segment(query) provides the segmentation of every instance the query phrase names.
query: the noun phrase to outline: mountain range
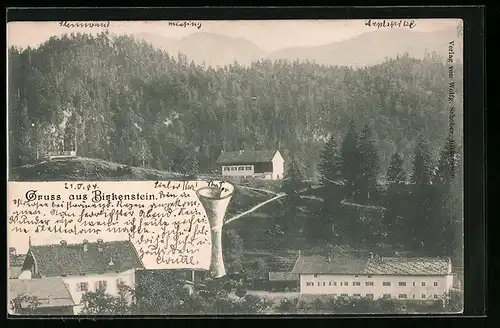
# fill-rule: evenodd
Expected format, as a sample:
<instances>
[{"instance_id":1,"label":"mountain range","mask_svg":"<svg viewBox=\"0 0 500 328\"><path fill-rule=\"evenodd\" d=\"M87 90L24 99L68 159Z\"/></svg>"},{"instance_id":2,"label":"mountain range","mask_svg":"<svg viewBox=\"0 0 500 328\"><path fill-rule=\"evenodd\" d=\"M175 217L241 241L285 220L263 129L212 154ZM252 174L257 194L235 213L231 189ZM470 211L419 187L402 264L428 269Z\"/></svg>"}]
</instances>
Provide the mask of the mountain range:
<instances>
[{"instance_id":1,"label":"mountain range","mask_svg":"<svg viewBox=\"0 0 500 328\"><path fill-rule=\"evenodd\" d=\"M242 38L234 38L219 34L200 32L194 33L180 39L171 38L152 33L138 33L133 36L137 39L143 40L175 56L179 53L185 54L189 60L201 65L203 64L214 67L227 65L236 61L242 65L248 65L253 61L264 59L277 60L281 59L295 61L294 60L315 62L319 64L358 67L376 65L388 58L394 58L406 53L415 58L422 58L427 54L434 52L443 57L448 57L448 45L449 41L455 41L454 60L463 61L462 53L458 49L458 39L456 31L452 29L430 32L422 32L405 29L391 29L368 32L349 39L318 46L294 47L286 48L271 52L267 52L252 42Z\"/></svg>"}]
</instances>

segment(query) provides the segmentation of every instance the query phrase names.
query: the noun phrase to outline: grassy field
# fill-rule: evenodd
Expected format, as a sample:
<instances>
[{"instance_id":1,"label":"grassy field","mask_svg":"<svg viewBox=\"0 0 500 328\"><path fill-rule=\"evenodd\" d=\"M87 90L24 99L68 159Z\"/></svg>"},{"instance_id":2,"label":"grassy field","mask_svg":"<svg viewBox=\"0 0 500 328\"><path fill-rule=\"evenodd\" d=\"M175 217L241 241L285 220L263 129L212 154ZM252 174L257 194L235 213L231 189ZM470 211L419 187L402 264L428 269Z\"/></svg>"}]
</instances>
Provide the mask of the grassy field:
<instances>
[{"instance_id":1,"label":"grassy field","mask_svg":"<svg viewBox=\"0 0 500 328\"><path fill-rule=\"evenodd\" d=\"M131 167L98 159L78 157L68 159L47 161L15 168L9 170L9 180L12 181L120 181L125 180L129 181L160 180L185 180L188 178L181 174L140 167Z\"/></svg>"}]
</instances>

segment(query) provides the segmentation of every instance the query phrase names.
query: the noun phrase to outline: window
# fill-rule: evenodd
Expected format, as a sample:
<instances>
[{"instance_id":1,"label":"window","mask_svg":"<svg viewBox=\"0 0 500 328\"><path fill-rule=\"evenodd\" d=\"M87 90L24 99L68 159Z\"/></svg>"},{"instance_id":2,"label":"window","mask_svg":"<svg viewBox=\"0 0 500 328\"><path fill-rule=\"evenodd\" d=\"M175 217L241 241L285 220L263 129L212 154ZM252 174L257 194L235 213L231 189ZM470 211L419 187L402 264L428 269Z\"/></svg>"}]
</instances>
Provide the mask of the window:
<instances>
[{"instance_id":1,"label":"window","mask_svg":"<svg viewBox=\"0 0 500 328\"><path fill-rule=\"evenodd\" d=\"M399 282L398 285L401 286L406 286L406 282Z\"/></svg>"},{"instance_id":2,"label":"window","mask_svg":"<svg viewBox=\"0 0 500 328\"><path fill-rule=\"evenodd\" d=\"M391 283L389 282L383 282L382 285L385 286L391 286Z\"/></svg>"},{"instance_id":3,"label":"window","mask_svg":"<svg viewBox=\"0 0 500 328\"><path fill-rule=\"evenodd\" d=\"M390 298L391 298L391 294L383 294L383 298L387 299Z\"/></svg>"},{"instance_id":4,"label":"window","mask_svg":"<svg viewBox=\"0 0 500 328\"><path fill-rule=\"evenodd\" d=\"M318 274L314 274L314 277L318 277Z\"/></svg>"},{"instance_id":5,"label":"window","mask_svg":"<svg viewBox=\"0 0 500 328\"><path fill-rule=\"evenodd\" d=\"M374 297L374 295L372 294L366 294L366 297L370 299L373 299Z\"/></svg>"},{"instance_id":6,"label":"window","mask_svg":"<svg viewBox=\"0 0 500 328\"><path fill-rule=\"evenodd\" d=\"M251 171L252 169L252 167L251 166L247 166L245 169L248 171Z\"/></svg>"},{"instance_id":7,"label":"window","mask_svg":"<svg viewBox=\"0 0 500 328\"><path fill-rule=\"evenodd\" d=\"M406 299L407 297L407 295L405 294L399 294L398 298L402 299Z\"/></svg>"},{"instance_id":8,"label":"window","mask_svg":"<svg viewBox=\"0 0 500 328\"><path fill-rule=\"evenodd\" d=\"M360 282L353 282L353 286L360 286Z\"/></svg>"},{"instance_id":9,"label":"window","mask_svg":"<svg viewBox=\"0 0 500 328\"><path fill-rule=\"evenodd\" d=\"M235 171L238 169L235 167L231 167L231 171Z\"/></svg>"},{"instance_id":10,"label":"window","mask_svg":"<svg viewBox=\"0 0 500 328\"><path fill-rule=\"evenodd\" d=\"M372 275L368 275L368 278L372 278Z\"/></svg>"},{"instance_id":11,"label":"window","mask_svg":"<svg viewBox=\"0 0 500 328\"><path fill-rule=\"evenodd\" d=\"M107 281L103 280L104 281L97 281L95 284L95 289L98 290L103 289L105 290L107 286Z\"/></svg>"},{"instance_id":12,"label":"window","mask_svg":"<svg viewBox=\"0 0 500 328\"><path fill-rule=\"evenodd\" d=\"M355 275L356 279L358 276L359 275Z\"/></svg>"},{"instance_id":13,"label":"window","mask_svg":"<svg viewBox=\"0 0 500 328\"><path fill-rule=\"evenodd\" d=\"M238 171L243 171L244 169L244 167L238 167Z\"/></svg>"},{"instance_id":14,"label":"window","mask_svg":"<svg viewBox=\"0 0 500 328\"><path fill-rule=\"evenodd\" d=\"M421 296L422 299L425 299L426 297L425 293L424 295L423 293Z\"/></svg>"},{"instance_id":15,"label":"window","mask_svg":"<svg viewBox=\"0 0 500 328\"><path fill-rule=\"evenodd\" d=\"M435 294L433 295L434 299L437 299L439 297L437 296L439 295Z\"/></svg>"},{"instance_id":16,"label":"window","mask_svg":"<svg viewBox=\"0 0 500 328\"><path fill-rule=\"evenodd\" d=\"M361 297L361 294L353 294L353 297Z\"/></svg>"},{"instance_id":17,"label":"window","mask_svg":"<svg viewBox=\"0 0 500 328\"><path fill-rule=\"evenodd\" d=\"M323 282L323 286L327 285L325 284L327 283Z\"/></svg>"},{"instance_id":18,"label":"window","mask_svg":"<svg viewBox=\"0 0 500 328\"><path fill-rule=\"evenodd\" d=\"M434 286L438 286L438 282L434 282Z\"/></svg>"},{"instance_id":19,"label":"window","mask_svg":"<svg viewBox=\"0 0 500 328\"><path fill-rule=\"evenodd\" d=\"M416 285L414 281L413 284L414 287Z\"/></svg>"},{"instance_id":20,"label":"window","mask_svg":"<svg viewBox=\"0 0 500 328\"><path fill-rule=\"evenodd\" d=\"M224 171L228 171L231 169L228 167L224 167Z\"/></svg>"},{"instance_id":21,"label":"window","mask_svg":"<svg viewBox=\"0 0 500 328\"><path fill-rule=\"evenodd\" d=\"M317 282L317 286L320 286L320 282Z\"/></svg>"},{"instance_id":22,"label":"window","mask_svg":"<svg viewBox=\"0 0 500 328\"><path fill-rule=\"evenodd\" d=\"M366 282L365 285L368 286L374 286L374 284L371 280L370 282Z\"/></svg>"},{"instance_id":23,"label":"window","mask_svg":"<svg viewBox=\"0 0 500 328\"><path fill-rule=\"evenodd\" d=\"M77 291L83 292L87 292L88 290L88 283L86 282L81 282L77 284Z\"/></svg>"},{"instance_id":24,"label":"window","mask_svg":"<svg viewBox=\"0 0 500 328\"><path fill-rule=\"evenodd\" d=\"M342 293L341 296L346 297L349 295L345 293Z\"/></svg>"},{"instance_id":25,"label":"window","mask_svg":"<svg viewBox=\"0 0 500 328\"><path fill-rule=\"evenodd\" d=\"M306 286L314 286L314 283L310 282L306 282Z\"/></svg>"},{"instance_id":26,"label":"window","mask_svg":"<svg viewBox=\"0 0 500 328\"><path fill-rule=\"evenodd\" d=\"M335 280L333 283L333 286L337 286L337 282Z\"/></svg>"},{"instance_id":27,"label":"window","mask_svg":"<svg viewBox=\"0 0 500 328\"><path fill-rule=\"evenodd\" d=\"M413 299L415 299L415 294L412 295Z\"/></svg>"},{"instance_id":28,"label":"window","mask_svg":"<svg viewBox=\"0 0 500 328\"><path fill-rule=\"evenodd\" d=\"M421 286L426 286L426 284L427 283L423 282L422 281Z\"/></svg>"},{"instance_id":29,"label":"window","mask_svg":"<svg viewBox=\"0 0 500 328\"><path fill-rule=\"evenodd\" d=\"M348 282L344 282L344 286L348 286Z\"/></svg>"},{"instance_id":30,"label":"window","mask_svg":"<svg viewBox=\"0 0 500 328\"><path fill-rule=\"evenodd\" d=\"M329 283L329 286L333 285L332 284L331 280Z\"/></svg>"}]
</instances>

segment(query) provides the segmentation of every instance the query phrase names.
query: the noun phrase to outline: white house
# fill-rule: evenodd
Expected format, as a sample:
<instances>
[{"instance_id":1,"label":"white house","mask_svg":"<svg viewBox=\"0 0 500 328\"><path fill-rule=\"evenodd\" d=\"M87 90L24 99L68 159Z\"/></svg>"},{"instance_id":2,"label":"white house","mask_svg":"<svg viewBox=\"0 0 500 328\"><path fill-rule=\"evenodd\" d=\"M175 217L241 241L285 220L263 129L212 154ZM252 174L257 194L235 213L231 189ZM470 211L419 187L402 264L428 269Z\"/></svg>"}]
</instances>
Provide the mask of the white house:
<instances>
[{"instance_id":1,"label":"white house","mask_svg":"<svg viewBox=\"0 0 500 328\"><path fill-rule=\"evenodd\" d=\"M241 151L227 152L222 152L216 162L221 166L221 172L223 176L248 178L250 177L276 180L283 179L285 168L285 163L284 159L279 151L249 151L239 150Z\"/></svg>"},{"instance_id":2,"label":"white house","mask_svg":"<svg viewBox=\"0 0 500 328\"><path fill-rule=\"evenodd\" d=\"M82 308L81 299L83 294L88 291L95 291L101 288L105 288L106 292L116 296L118 291L117 286L121 282L131 287L135 285L135 271L144 267L131 241L120 241L104 242L99 238L96 243L85 242L78 244L68 244L64 241L56 245L30 246L23 267L23 272L18 279L37 279L49 277L61 277L66 285L75 303L75 314L81 313Z\"/></svg>"},{"instance_id":3,"label":"white house","mask_svg":"<svg viewBox=\"0 0 500 328\"><path fill-rule=\"evenodd\" d=\"M335 297L341 296L377 298L391 298L406 301L422 301L443 300L444 296L453 288L452 268L450 259L426 258L407 258L393 257L371 258L366 259L352 256L336 254L332 256L299 256L291 273L299 274L300 280L300 295L327 295Z\"/></svg>"}]
</instances>

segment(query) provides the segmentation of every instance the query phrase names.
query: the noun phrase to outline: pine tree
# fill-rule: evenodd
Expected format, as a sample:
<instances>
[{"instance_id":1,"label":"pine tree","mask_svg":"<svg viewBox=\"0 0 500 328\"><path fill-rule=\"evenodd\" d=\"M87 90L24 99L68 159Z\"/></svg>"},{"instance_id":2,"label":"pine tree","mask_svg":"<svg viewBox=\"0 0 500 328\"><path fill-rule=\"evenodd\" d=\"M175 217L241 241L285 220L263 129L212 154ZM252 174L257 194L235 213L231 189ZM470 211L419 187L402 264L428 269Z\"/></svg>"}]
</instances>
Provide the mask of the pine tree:
<instances>
[{"instance_id":1,"label":"pine tree","mask_svg":"<svg viewBox=\"0 0 500 328\"><path fill-rule=\"evenodd\" d=\"M422 186L428 185L432 184L434 169L431 152L430 151L429 145L426 139L423 135L420 135L417 140L414 153L413 167L413 171L412 175L411 180L415 185Z\"/></svg>"},{"instance_id":2,"label":"pine tree","mask_svg":"<svg viewBox=\"0 0 500 328\"><path fill-rule=\"evenodd\" d=\"M325 146L321 156L321 161L319 165L319 170L321 174L322 182L322 200L320 212L314 216L314 222L307 227L309 234L315 238L327 238L331 236L333 220L336 216L336 211L339 203L343 198L343 191L341 183L343 180L343 173L342 158L338 144L334 136L331 136Z\"/></svg>"},{"instance_id":3,"label":"pine tree","mask_svg":"<svg viewBox=\"0 0 500 328\"><path fill-rule=\"evenodd\" d=\"M284 175L284 178L282 186L282 192L286 193L286 196L284 200L284 208L282 226L282 230L289 233L295 226L297 220L298 210L298 205L300 201L300 197L298 193L302 186L303 176L296 158L292 156L289 167L287 169Z\"/></svg>"},{"instance_id":4,"label":"pine tree","mask_svg":"<svg viewBox=\"0 0 500 328\"><path fill-rule=\"evenodd\" d=\"M389 167L387 171L387 178L389 185L394 185L405 184L407 179L406 173L404 169L404 161L400 153L397 152L392 155Z\"/></svg>"},{"instance_id":5,"label":"pine tree","mask_svg":"<svg viewBox=\"0 0 500 328\"><path fill-rule=\"evenodd\" d=\"M408 195L406 185L406 173L404 169L404 161L400 154L396 152L391 157L391 161L387 173L387 183L388 185L385 204L387 211L384 217L384 223L389 228L391 239L395 242L400 243L404 243L409 232L407 229L408 225L406 221L410 209L408 207Z\"/></svg>"},{"instance_id":6,"label":"pine tree","mask_svg":"<svg viewBox=\"0 0 500 328\"><path fill-rule=\"evenodd\" d=\"M350 197L354 197L358 194L358 189L360 173L358 139L355 122L351 121L349 125L349 128L347 133L343 140L341 148L342 163L343 171L343 175L346 181L346 191Z\"/></svg>"},{"instance_id":7,"label":"pine tree","mask_svg":"<svg viewBox=\"0 0 500 328\"><path fill-rule=\"evenodd\" d=\"M359 142L358 146L359 152L360 172L361 174L359 181L360 200L364 202L370 201L370 198L373 198L377 190L377 178L379 171L380 165L376 147L376 141L372 134L371 128L367 125L365 125L359 137Z\"/></svg>"},{"instance_id":8,"label":"pine tree","mask_svg":"<svg viewBox=\"0 0 500 328\"><path fill-rule=\"evenodd\" d=\"M327 142L320 156L320 164L317 166L321 174L323 185L328 185L332 183L336 183L343 180L343 171L342 158L339 147L337 141L333 135L332 135Z\"/></svg>"},{"instance_id":9,"label":"pine tree","mask_svg":"<svg viewBox=\"0 0 500 328\"><path fill-rule=\"evenodd\" d=\"M439 239L439 230L435 230L435 211L436 195L432 187L433 169L434 165L427 140L421 135L417 140L414 156L412 178L412 219L409 225L410 229L410 236L412 236L413 247L417 247L428 252L433 249L435 244Z\"/></svg>"}]
</instances>

